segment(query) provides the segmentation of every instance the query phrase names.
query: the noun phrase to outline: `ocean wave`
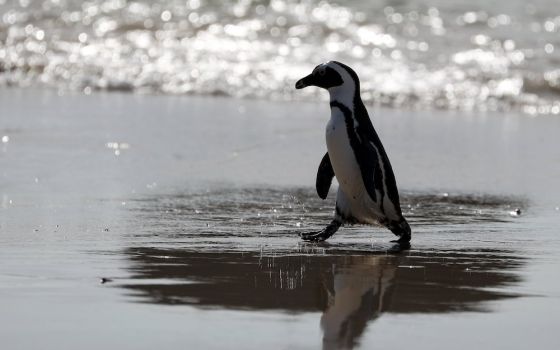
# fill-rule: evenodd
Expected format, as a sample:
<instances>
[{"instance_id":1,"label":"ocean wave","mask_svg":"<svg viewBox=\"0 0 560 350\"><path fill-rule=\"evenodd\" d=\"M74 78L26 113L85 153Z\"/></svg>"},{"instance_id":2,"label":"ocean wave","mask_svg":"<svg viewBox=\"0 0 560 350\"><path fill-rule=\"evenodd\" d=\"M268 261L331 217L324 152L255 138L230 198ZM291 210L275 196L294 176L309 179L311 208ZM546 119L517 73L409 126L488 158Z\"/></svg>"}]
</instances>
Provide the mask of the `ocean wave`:
<instances>
[{"instance_id":1,"label":"ocean wave","mask_svg":"<svg viewBox=\"0 0 560 350\"><path fill-rule=\"evenodd\" d=\"M355 68L362 80L362 97L367 103L395 107L495 111L519 110L530 114L560 114L560 38L560 16L552 17L543 9L554 5L552 0L540 0L532 7L517 0L518 7L474 1L430 6L429 2L420 1L413 4L388 3L382 6L359 1L338 5L327 1L251 0L227 1L158 1L94 0L85 2L64 0L12 1L0 0L0 86L29 86L40 85L81 91L110 90L184 94L205 94L280 100L308 100L326 97L324 93L310 89L296 93L292 86L299 77L309 73L316 64L330 60L340 60Z\"/></svg>"}]
</instances>

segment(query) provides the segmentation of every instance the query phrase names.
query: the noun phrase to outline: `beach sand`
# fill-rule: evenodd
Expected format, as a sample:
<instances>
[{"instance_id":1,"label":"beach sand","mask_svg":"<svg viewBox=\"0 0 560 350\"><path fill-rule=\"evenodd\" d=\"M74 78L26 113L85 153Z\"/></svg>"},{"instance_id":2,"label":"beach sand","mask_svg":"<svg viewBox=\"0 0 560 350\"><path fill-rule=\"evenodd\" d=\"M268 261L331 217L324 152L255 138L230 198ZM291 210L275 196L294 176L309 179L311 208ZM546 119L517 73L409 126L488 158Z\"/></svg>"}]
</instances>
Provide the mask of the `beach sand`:
<instances>
[{"instance_id":1,"label":"beach sand","mask_svg":"<svg viewBox=\"0 0 560 350\"><path fill-rule=\"evenodd\" d=\"M560 344L555 332L560 320L560 240L558 234L560 195L560 118L517 114L371 109L372 119L390 157L401 193L403 210L413 229L412 249L400 253L391 251L392 233L381 228L360 226L343 228L325 244L301 243L296 233L319 228L333 215L334 189L325 202L316 197L314 187L316 169L325 151L324 130L329 111L327 103L289 103L218 98L105 93L59 95L55 90L0 89L0 337L4 349L46 349L263 348L377 348L460 349L487 348L498 349L557 348ZM521 215L511 215L519 207Z\"/></svg>"}]
</instances>

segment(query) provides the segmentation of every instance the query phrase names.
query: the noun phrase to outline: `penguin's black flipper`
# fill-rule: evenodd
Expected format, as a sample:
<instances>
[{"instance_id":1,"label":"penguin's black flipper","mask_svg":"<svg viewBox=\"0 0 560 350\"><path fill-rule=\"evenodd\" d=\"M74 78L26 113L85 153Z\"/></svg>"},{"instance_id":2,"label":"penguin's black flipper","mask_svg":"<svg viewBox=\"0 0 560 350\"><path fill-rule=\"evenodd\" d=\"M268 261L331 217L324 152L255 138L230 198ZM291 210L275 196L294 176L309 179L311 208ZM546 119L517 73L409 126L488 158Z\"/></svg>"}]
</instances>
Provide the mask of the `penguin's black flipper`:
<instances>
[{"instance_id":1,"label":"penguin's black flipper","mask_svg":"<svg viewBox=\"0 0 560 350\"><path fill-rule=\"evenodd\" d=\"M334 171L331 164L328 152L323 157L318 169L316 181L316 189L318 194L321 199L326 199L330 187L334 176Z\"/></svg>"}]
</instances>

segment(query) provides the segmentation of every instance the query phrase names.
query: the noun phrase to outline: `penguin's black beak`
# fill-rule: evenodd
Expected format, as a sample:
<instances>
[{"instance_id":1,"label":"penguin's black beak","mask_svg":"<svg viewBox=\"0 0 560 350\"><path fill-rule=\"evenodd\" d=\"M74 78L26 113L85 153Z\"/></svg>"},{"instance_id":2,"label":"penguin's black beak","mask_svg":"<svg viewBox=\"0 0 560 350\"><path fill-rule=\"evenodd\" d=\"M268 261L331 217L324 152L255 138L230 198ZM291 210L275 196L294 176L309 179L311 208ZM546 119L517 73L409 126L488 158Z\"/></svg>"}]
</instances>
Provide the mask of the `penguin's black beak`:
<instances>
[{"instance_id":1,"label":"penguin's black beak","mask_svg":"<svg viewBox=\"0 0 560 350\"><path fill-rule=\"evenodd\" d=\"M315 82L315 80L312 74L309 75L303 78L296 82L295 87L297 89L301 89L310 86L316 85Z\"/></svg>"}]
</instances>

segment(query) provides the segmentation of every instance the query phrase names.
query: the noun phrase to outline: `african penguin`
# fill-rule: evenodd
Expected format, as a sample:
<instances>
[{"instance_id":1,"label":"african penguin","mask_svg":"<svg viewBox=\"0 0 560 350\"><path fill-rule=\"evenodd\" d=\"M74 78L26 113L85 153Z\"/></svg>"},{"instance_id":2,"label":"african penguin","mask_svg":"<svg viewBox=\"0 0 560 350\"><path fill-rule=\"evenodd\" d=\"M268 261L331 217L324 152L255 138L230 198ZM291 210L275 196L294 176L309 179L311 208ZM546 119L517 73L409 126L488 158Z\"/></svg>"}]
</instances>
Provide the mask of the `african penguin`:
<instances>
[{"instance_id":1,"label":"african penguin","mask_svg":"<svg viewBox=\"0 0 560 350\"><path fill-rule=\"evenodd\" d=\"M331 223L321 231L301 234L302 239L308 241L324 241L334 234L343 224L381 224L400 237L396 242L404 244L411 240L411 229L401 211L398 192L395 177L386 152L370 120L369 116L360 96L360 83L357 74L349 67L339 62L331 61L316 67L311 74L299 80L295 86L297 90L310 86L316 86L328 90L330 97L331 116L326 128L326 136L327 152L320 163L317 175L316 187L319 198L326 199L333 177L336 176L339 184L336 200L335 216Z\"/></svg>"}]
</instances>

